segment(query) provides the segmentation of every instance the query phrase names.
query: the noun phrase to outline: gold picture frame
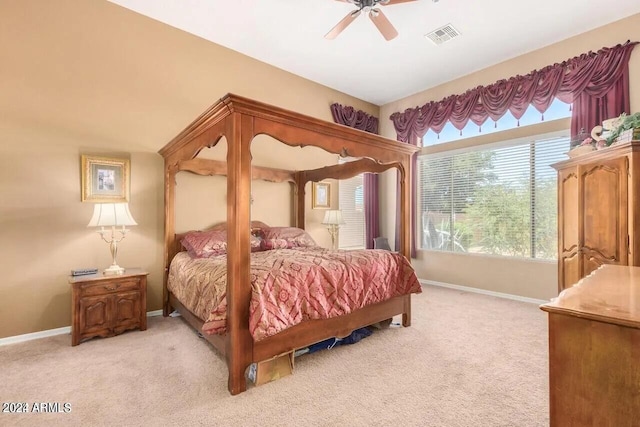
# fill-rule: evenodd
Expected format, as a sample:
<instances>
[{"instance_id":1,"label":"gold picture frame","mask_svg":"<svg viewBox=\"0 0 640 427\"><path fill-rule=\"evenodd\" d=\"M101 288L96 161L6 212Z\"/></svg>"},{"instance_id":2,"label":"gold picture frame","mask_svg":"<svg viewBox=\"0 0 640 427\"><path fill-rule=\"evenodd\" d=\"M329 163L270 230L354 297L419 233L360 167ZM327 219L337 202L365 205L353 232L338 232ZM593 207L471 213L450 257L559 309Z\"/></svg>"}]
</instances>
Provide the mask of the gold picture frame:
<instances>
[{"instance_id":1,"label":"gold picture frame","mask_svg":"<svg viewBox=\"0 0 640 427\"><path fill-rule=\"evenodd\" d=\"M312 191L312 209L329 209L330 207L331 195L330 191L331 187L330 183L326 182L313 182Z\"/></svg>"},{"instance_id":2,"label":"gold picture frame","mask_svg":"<svg viewBox=\"0 0 640 427\"><path fill-rule=\"evenodd\" d=\"M113 158L85 155L81 155L81 201L93 203L124 203L129 201L130 193L130 160L125 158Z\"/></svg>"}]
</instances>

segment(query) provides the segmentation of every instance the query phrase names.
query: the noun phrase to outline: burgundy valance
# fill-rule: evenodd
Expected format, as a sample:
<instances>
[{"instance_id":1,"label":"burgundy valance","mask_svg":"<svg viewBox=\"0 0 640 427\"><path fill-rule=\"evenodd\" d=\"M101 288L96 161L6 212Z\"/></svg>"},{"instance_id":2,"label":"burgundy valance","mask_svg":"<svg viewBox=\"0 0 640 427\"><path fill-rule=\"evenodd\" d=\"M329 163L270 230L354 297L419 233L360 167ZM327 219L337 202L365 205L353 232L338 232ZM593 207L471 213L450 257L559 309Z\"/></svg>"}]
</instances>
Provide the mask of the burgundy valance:
<instances>
[{"instance_id":1,"label":"burgundy valance","mask_svg":"<svg viewBox=\"0 0 640 427\"><path fill-rule=\"evenodd\" d=\"M610 114L614 117L622 112L629 112L628 81L628 63L632 50L638 42L628 42L577 56L561 63L551 65L523 76L518 75L507 80L500 80L490 86L479 86L460 95L453 95L436 102L432 101L422 106L394 113L390 116L397 133L397 139L404 142L420 140L429 129L439 134L449 120L460 131L466 126L469 120L480 126L489 118L496 121L509 110L517 120L522 117L529 105L533 105L540 113L544 113L556 97L567 103L572 103L582 97L599 98L603 97L616 86L623 92L626 85L626 94ZM573 116L572 125L572 134L576 134L579 124L588 129L596 124L581 123Z\"/></svg>"},{"instance_id":2,"label":"burgundy valance","mask_svg":"<svg viewBox=\"0 0 640 427\"><path fill-rule=\"evenodd\" d=\"M365 223L365 246L368 250L374 248L374 239L379 237L379 214L378 191L379 186L377 174L365 173L363 179L363 195ZM352 107L335 103L330 106L334 122L371 133L378 134L378 129L379 119L361 110L356 110Z\"/></svg>"},{"instance_id":3,"label":"burgundy valance","mask_svg":"<svg viewBox=\"0 0 640 427\"><path fill-rule=\"evenodd\" d=\"M361 110L357 110L353 107L349 106L344 106L338 103L334 103L330 107L334 122L354 128L376 134L378 134L378 127L379 119Z\"/></svg>"}]
</instances>

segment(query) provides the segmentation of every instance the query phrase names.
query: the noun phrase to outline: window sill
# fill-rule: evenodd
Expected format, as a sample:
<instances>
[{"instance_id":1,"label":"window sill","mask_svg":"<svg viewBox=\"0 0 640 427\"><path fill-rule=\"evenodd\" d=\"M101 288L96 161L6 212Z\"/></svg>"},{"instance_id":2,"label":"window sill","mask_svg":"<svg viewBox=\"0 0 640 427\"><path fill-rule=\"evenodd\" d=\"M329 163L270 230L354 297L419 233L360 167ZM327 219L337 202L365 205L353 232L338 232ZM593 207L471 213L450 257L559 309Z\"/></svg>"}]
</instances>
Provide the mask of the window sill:
<instances>
[{"instance_id":1,"label":"window sill","mask_svg":"<svg viewBox=\"0 0 640 427\"><path fill-rule=\"evenodd\" d=\"M542 259L525 257L509 256L505 256L479 253L457 252L444 251L427 249L417 249L417 253L442 254L460 256L479 257L484 258L499 259L507 261L510 260L521 262L521 261L548 264L557 264L558 260Z\"/></svg>"}]
</instances>

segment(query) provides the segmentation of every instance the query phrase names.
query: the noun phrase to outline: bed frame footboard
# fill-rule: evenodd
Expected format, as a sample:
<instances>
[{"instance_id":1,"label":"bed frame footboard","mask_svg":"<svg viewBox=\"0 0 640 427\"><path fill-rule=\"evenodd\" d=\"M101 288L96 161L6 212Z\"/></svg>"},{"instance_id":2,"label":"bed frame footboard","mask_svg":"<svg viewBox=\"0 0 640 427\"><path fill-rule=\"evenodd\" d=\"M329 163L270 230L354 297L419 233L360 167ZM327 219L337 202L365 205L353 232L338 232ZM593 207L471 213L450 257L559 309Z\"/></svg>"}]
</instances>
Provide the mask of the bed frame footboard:
<instances>
[{"instance_id":1,"label":"bed frame footboard","mask_svg":"<svg viewBox=\"0 0 640 427\"><path fill-rule=\"evenodd\" d=\"M386 320L397 315L402 315L402 326L410 326L410 311L411 295L405 295L366 307L344 316L321 320L312 320L301 323L275 335L257 342L251 342L249 354L241 354L238 361L229 351L227 345L229 334L222 335L202 335L226 359L229 372L228 381L229 392L234 395L245 391L247 386L246 371L250 364L266 360L281 354L303 348L329 338L348 336L353 330ZM169 302L196 331L201 332L204 322L186 308L173 294L169 293Z\"/></svg>"}]
</instances>

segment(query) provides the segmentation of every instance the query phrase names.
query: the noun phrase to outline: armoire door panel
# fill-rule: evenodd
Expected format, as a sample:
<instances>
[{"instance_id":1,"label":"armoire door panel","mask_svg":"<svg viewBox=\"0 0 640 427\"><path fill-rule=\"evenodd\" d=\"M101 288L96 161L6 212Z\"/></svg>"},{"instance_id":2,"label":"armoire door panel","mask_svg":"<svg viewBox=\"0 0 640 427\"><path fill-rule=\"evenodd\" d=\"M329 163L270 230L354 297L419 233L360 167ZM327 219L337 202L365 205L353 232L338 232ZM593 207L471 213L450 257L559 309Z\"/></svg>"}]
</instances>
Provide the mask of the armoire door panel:
<instances>
[{"instance_id":1,"label":"armoire door panel","mask_svg":"<svg viewBox=\"0 0 640 427\"><path fill-rule=\"evenodd\" d=\"M582 276L581 274L579 261L580 259L579 255L577 252L578 251L562 256L561 261L561 273L562 277L560 278L565 288L571 287L579 281Z\"/></svg>"},{"instance_id":2,"label":"armoire door panel","mask_svg":"<svg viewBox=\"0 0 640 427\"><path fill-rule=\"evenodd\" d=\"M621 158L583 166L581 172L580 192L582 199L582 248L594 253L588 254L587 258L594 256L601 262L626 262L627 199L626 158ZM591 270L594 264L589 267L584 266L583 271ZM624 233L621 232L622 226Z\"/></svg>"},{"instance_id":3,"label":"armoire door panel","mask_svg":"<svg viewBox=\"0 0 640 427\"><path fill-rule=\"evenodd\" d=\"M619 215L611 206L618 206L620 202L620 192L618 187L619 177L619 170L609 168L603 165L596 165L585 171L582 176L584 185L582 186L583 204L584 237L583 245L600 250L606 257L616 257L617 243L616 238L619 219Z\"/></svg>"},{"instance_id":4,"label":"armoire door panel","mask_svg":"<svg viewBox=\"0 0 640 427\"><path fill-rule=\"evenodd\" d=\"M560 220L560 226L562 231L561 238L560 253L576 249L579 240L578 225L578 176L574 169L565 174L561 174L560 179L560 206L562 213Z\"/></svg>"}]
</instances>

